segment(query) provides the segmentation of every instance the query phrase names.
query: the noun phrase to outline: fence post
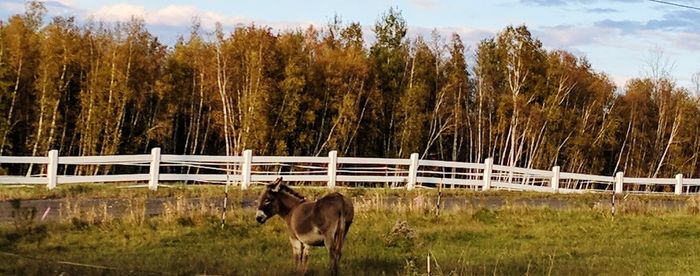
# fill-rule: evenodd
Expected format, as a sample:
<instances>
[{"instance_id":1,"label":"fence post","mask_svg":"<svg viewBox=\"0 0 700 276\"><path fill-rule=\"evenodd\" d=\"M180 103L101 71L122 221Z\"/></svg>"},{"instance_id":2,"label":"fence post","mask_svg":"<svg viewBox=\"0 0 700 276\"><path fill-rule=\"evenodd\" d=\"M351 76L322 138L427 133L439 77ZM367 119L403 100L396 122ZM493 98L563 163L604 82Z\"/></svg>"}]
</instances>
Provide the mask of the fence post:
<instances>
[{"instance_id":1,"label":"fence post","mask_svg":"<svg viewBox=\"0 0 700 276\"><path fill-rule=\"evenodd\" d=\"M414 189L417 181L417 174L418 168L419 154L417 153L412 153L410 157L410 163L408 180L407 187L408 190Z\"/></svg>"},{"instance_id":2,"label":"fence post","mask_svg":"<svg viewBox=\"0 0 700 276\"><path fill-rule=\"evenodd\" d=\"M251 182L251 178L252 158L252 150L244 150L243 153L243 158L242 171L241 169L242 176L241 189L245 190L246 189L248 188Z\"/></svg>"},{"instance_id":3,"label":"fence post","mask_svg":"<svg viewBox=\"0 0 700 276\"><path fill-rule=\"evenodd\" d=\"M675 193L676 195L680 195L682 194L683 180L683 176L682 174L678 174L675 176L676 182L675 189Z\"/></svg>"},{"instance_id":4,"label":"fence post","mask_svg":"<svg viewBox=\"0 0 700 276\"><path fill-rule=\"evenodd\" d=\"M48 154L47 172L47 176L48 180L47 187L50 191L56 187L57 183L57 179L58 157L58 150L50 150Z\"/></svg>"},{"instance_id":5,"label":"fence post","mask_svg":"<svg viewBox=\"0 0 700 276\"><path fill-rule=\"evenodd\" d=\"M337 151L333 150L335 151L330 151L328 155L329 156L328 169L328 177L329 177L327 186L332 189L335 188L336 184L337 161Z\"/></svg>"},{"instance_id":6,"label":"fence post","mask_svg":"<svg viewBox=\"0 0 700 276\"><path fill-rule=\"evenodd\" d=\"M483 181L484 181L482 190L485 191L489 190L491 187L491 179L493 167L493 158L488 158L483 162L485 162L485 166L483 174Z\"/></svg>"},{"instance_id":7,"label":"fence post","mask_svg":"<svg viewBox=\"0 0 700 276\"><path fill-rule=\"evenodd\" d=\"M560 167L558 166L554 166L552 169L553 175L551 181L551 186L553 190L554 193L558 193L559 192L560 172Z\"/></svg>"},{"instance_id":8,"label":"fence post","mask_svg":"<svg viewBox=\"0 0 700 276\"><path fill-rule=\"evenodd\" d=\"M161 156L161 149L158 147L156 147L151 149L151 160L149 174L150 174L149 185L149 189L152 190L157 190L159 179L160 166Z\"/></svg>"},{"instance_id":9,"label":"fence post","mask_svg":"<svg viewBox=\"0 0 700 276\"><path fill-rule=\"evenodd\" d=\"M615 187L614 185L615 190L614 193L617 194L622 194L623 192L623 184L624 172L617 172L615 178Z\"/></svg>"}]
</instances>

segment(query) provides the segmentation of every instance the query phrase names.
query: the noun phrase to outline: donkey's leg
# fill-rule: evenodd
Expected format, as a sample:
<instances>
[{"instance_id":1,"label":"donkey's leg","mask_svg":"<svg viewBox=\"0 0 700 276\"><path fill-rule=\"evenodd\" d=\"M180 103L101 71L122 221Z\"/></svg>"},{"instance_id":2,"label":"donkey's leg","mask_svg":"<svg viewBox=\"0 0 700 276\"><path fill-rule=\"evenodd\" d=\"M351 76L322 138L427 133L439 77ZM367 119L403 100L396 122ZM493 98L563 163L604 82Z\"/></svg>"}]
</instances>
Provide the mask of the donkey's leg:
<instances>
[{"instance_id":1,"label":"donkey's leg","mask_svg":"<svg viewBox=\"0 0 700 276\"><path fill-rule=\"evenodd\" d=\"M333 275L338 275L338 258L337 256L338 252L337 247L335 241L335 229L331 229L334 231L330 231L325 235L324 242L329 254L329 258L330 274Z\"/></svg>"},{"instance_id":2,"label":"donkey's leg","mask_svg":"<svg viewBox=\"0 0 700 276\"><path fill-rule=\"evenodd\" d=\"M301 272L302 271L302 267L303 253L304 246L300 241L290 237L290 242L292 246L293 254L295 263L295 267L297 271Z\"/></svg>"},{"instance_id":3,"label":"donkey's leg","mask_svg":"<svg viewBox=\"0 0 700 276\"><path fill-rule=\"evenodd\" d=\"M334 261L336 268L337 271L339 266L342 253L343 242L343 238L342 234L336 236L336 243L334 246L335 248Z\"/></svg>"},{"instance_id":4,"label":"donkey's leg","mask_svg":"<svg viewBox=\"0 0 700 276\"><path fill-rule=\"evenodd\" d=\"M308 266L308 258L310 250L310 247L302 243L301 258L301 270L302 274L305 274L307 270Z\"/></svg>"}]
</instances>

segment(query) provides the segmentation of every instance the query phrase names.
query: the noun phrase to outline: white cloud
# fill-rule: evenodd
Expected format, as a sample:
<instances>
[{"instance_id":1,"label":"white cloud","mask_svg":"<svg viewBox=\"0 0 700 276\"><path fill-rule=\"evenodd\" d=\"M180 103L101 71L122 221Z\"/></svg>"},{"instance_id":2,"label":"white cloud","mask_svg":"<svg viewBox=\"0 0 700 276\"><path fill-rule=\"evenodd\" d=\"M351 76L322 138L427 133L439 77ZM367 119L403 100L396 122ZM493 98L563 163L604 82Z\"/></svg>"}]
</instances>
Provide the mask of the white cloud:
<instances>
[{"instance_id":1,"label":"white cloud","mask_svg":"<svg viewBox=\"0 0 700 276\"><path fill-rule=\"evenodd\" d=\"M51 1L46 1L47 4L49 4L52 2L62 5L66 7L75 7L76 5L76 4L75 0L49 0Z\"/></svg>"},{"instance_id":2,"label":"white cloud","mask_svg":"<svg viewBox=\"0 0 700 276\"><path fill-rule=\"evenodd\" d=\"M146 16L145 21L149 24L169 26L173 27L182 26L189 26L192 22L192 18L198 17L205 28L213 28L217 22L221 23L223 25L233 25L250 21L240 17L224 17L214 12L198 10L195 6L183 5L170 5L160 9L153 11L146 12Z\"/></svg>"},{"instance_id":3,"label":"white cloud","mask_svg":"<svg viewBox=\"0 0 700 276\"><path fill-rule=\"evenodd\" d=\"M97 19L107 21L125 21L129 20L132 16L136 17L145 18L146 12L143 6L134 5L125 3L121 3L117 4L103 7L90 14Z\"/></svg>"},{"instance_id":4,"label":"white cloud","mask_svg":"<svg viewBox=\"0 0 700 276\"><path fill-rule=\"evenodd\" d=\"M122 3L103 7L90 14L97 19L111 22L128 20L133 16L141 18L149 25L171 27L185 27L191 25L193 18L199 18L203 27L209 29L213 29L217 21L224 26L234 26L240 24L250 24L254 22L253 19L235 16L223 16L215 12L201 10L194 6L188 5L171 5L155 10L147 10L144 6ZM270 26L271 28L280 30L307 26L314 22L288 22L256 21L258 25Z\"/></svg>"},{"instance_id":5,"label":"white cloud","mask_svg":"<svg viewBox=\"0 0 700 276\"><path fill-rule=\"evenodd\" d=\"M109 21L107 22L125 21L129 20L132 16L144 19L147 24L160 25L173 27L174 26L185 26L190 24L193 17L197 16L201 17L202 13L192 6L186 6L170 5L160 9L148 12L144 6L122 3L118 4L102 7L96 11L91 13L92 16L99 20ZM212 18L210 14L207 18ZM206 19L202 18L203 22ZM217 17L215 19L221 19Z\"/></svg>"},{"instance_id":6,"label":"white cloud","mask_svg":"<svg viewBox=\"0 0 700 276\"><path fill-rule=\"evenodd\" d=\"M193 16L198 16L198 12L196 8L192 6L186 6L170 5L166 7L149 13L148 14L146 20L147 23L152 24L159 24L169 26L180 26L189 22Z\"/></svg>"}]
</instances>

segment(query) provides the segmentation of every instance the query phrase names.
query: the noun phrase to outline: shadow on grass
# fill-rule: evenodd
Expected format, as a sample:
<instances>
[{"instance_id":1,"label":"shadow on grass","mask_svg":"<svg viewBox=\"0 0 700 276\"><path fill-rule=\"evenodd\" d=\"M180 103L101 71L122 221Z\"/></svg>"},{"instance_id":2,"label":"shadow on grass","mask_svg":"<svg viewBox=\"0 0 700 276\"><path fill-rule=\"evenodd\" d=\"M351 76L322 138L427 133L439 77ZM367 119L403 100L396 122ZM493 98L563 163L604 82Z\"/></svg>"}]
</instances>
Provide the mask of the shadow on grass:
<instances>
[{"instance_id":1,"label":"shadow on grass","mask_svg":"<svg viewBox=\"0 0 700 276\"><path fill-rule=\"evenodd\" d=\"M392 259L360 258L362 259L358 259L348 260L351 261L341 264L341 270L352 275L357 275L361 274L368 275L380 275L385 273L392 274L402 269L404 265L400 260Z\"/></svg>"}]
</instances>

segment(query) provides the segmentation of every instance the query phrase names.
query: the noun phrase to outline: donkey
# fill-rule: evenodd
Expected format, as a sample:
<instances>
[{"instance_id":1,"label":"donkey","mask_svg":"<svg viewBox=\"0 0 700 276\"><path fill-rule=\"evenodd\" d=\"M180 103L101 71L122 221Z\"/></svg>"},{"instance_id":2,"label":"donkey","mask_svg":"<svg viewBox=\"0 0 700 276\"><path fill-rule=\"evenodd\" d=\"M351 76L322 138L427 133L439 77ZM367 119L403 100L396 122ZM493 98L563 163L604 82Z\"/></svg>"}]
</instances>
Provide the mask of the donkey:
<instances>
[{"instance_id":1,"label":"donkey","mask_svg":"<svg viewBox=\"0 0 700 276\"><path fill-rule=\"evenodd\" d=\"M330 261L330 273L336 276L338 272L338 266L345 237L353 220L354 214L354 208L351 200L336 192L324 196L314 202L308 201L301 195L282 183L281 177L266 186L259 198L259 204L255 220L262 225L271 217L278 214L285 222L287 226L287 233L292 246L293 253L297 270L302 273L306 272L309 250L311 246L325 246L328 250Z\"/></svg>"}]
</instances>

